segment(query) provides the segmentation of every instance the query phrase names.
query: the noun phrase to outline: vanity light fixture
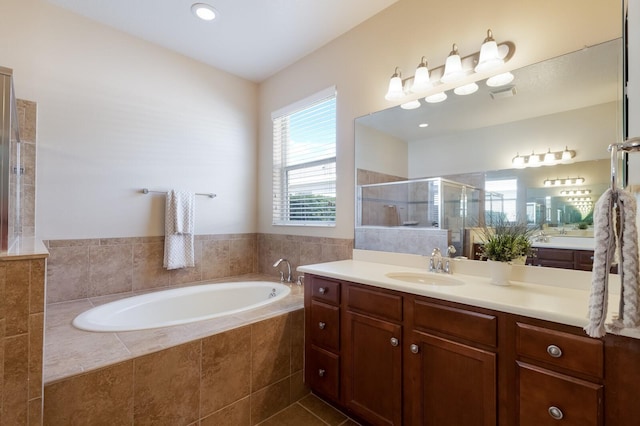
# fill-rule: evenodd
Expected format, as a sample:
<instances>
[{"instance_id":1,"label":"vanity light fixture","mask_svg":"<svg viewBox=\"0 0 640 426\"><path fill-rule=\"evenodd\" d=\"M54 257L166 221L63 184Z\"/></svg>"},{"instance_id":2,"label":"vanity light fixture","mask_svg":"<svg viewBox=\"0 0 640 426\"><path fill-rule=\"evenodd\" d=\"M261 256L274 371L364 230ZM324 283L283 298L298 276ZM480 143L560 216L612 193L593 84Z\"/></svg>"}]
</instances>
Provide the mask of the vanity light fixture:
<instances>
[{"instance_id":1,"label":"vanity light fixture","mask_svg":"<svg viewBox=\"0 0 640 426\"><path fill-rule=\"evenodd\" d=\"M549 149L544 155L532 153L530 156L520 156L518 153L512 160L512 165L517 168L546 166L551 165L571 163L575 155L575 151L569 150L566 146L564 151L552 151Z\"/></svg>"},{"instance_id":2,"label":"vanity light fixture","mask_svg":"<svg viewBox=\"0 0 640 426\"><path fill-rule=\"evenodd\" d=\"M191 7L192 13L198 18L205 21L211 21L215 19L219 15L216 11L211 5L204 3L194 3Z\"/></svg>"},{"instance_id":3,"label":"vanity light fixture","mask_svg":"<svg viewBox=\"0 0 640 426\"><path fill-rule=\"evenodd\" d=\"M560 192L561 197L562 196L568 196L583 195L587 195L591 194L591 190L589 189L584 189L582 190L564 190Z\"/></svg>"},{"instance_id":4,"label":"vanity light fixture","mask_svg":"<svg viewBox=\"0 0 640 426\"><path fill-rule=\"evenodd\" d=\"M401 75L401 71L399 67L396 67L393 75L390 80L387 94L385 95L385 99L392 101L399 100L403 99L405 95L403 89L403 83Z\"/></svg>"},{"instance_id":5,"label":"vanity light fixture","mask_svg":"<svg viewBox=\"0 0 640 426\"><path fill-rule=\"evenodd\" d=\"M444 83L452 83L460 80L465 77L465 73L462 68L462 63L461 58L458 52L457 44L453 43L452 50L446 60L445 65L444 72L440 80Z\"/></svg>"},{"instance_id":6,"label":"vanity light fixture","mask_svg":"<svg viewBox=\"0 0 640 426\"><path fill-rule=\"evenodd\" d=\"M428 67L425 56L423 56L420 63L417 67L415 73L411 90L412 92L417 93L424 92L432 87L430 80Z\"/></svg>"},{"instance_id":7,"label":"vanity light fixture","mask_svg":"<svg viewBox=\"0 0 640 426\"><path fill-rule=\"evenodd\" d=\"M480 51L464 57L460 56L457 44L453 44L452 49L442 66L430 69L424 56L421 59L413 76L408 77L403 81L398 66L391 78L385 98L390 101L401 101L407 97L408 93L423 93L428 91L439 84L451 84L471 76L475 73L485 74L494 71L510 60L516 50L513 42L503 42L499 44L493 39L492 32L489 28L484 42L481 46ZM513 74L506 71L495 76L491 76L487 84L493 87L497 87L507 84L513 80ZM470 87L457 91L466 94L471 94ZM405 81L413 84L403 85ZM436 97L443 98L439 92Z\"/></svg>"},{"instance_id":8,"label":"vanity light fixture","mask_svg":"<svg viewBox=\"0 0 640 426\"><path fill-rule=\"evenodd\" d=\"M567 177L566 179L558 179L560 178L552 179L545 179L543 183L545 187L558 186L570 186L581 185L585 182L584 178L580 177L571 178Z\"/></svg>"},{"instance_id":9,"label":"vanity light fixture","mask_svg":"<svg viewBox=\"0 0 640 426\"><path fill-rule=\"evenodd\" d=\"M504 60L499 53L498 46L493 37L492 31L488 28L487 32L487 36L482 44L477 65L474 70L479 73L493 70L504 64Z\"/></svg>"}]
</instances>

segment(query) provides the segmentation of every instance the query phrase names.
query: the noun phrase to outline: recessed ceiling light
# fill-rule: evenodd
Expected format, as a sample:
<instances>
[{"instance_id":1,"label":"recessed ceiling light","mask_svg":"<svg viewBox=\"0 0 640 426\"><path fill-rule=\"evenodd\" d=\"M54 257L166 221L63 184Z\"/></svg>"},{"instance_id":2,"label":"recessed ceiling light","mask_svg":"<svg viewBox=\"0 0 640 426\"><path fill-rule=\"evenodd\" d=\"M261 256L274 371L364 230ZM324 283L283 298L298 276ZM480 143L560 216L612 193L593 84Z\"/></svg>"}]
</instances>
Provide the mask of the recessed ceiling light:
<instances>
[{"instance_id":1,"label":"recessed ceiling light","mask_svg":"<svg viewBox=\"0 0 640 426\"><path fill-rule=\"evenodd\" d=\"M418 127L423 128L429 127L427 126L430 124L426 123L422 123L418 125Z\"/></svg>"},{"instance_id":2,"label":"recessed ceiling light","mask_svg":"<svg viewBox=\"0 0 640 426\"><path fill-rule=\"evenodd\" d=\"M194 15L200 19L207 21L211 21L215 19L217 15L216 10L211 6L207 4L203 3L196 3L191 6L191 10Z\"/></svg>"}]
</instances>

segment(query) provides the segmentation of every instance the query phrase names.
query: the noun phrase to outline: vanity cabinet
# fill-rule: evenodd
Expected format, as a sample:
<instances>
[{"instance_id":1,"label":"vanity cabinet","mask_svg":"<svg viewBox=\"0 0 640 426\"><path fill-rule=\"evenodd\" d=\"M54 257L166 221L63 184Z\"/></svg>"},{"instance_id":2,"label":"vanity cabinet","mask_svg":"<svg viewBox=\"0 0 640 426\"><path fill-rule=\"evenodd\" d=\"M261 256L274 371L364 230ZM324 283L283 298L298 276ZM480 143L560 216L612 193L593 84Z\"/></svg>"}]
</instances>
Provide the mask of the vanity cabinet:
<instances>
[{"instance_id":1,"label":"vanity cabinet","mask_svg":"<svg viewBox=\"0 0 640 426\"><path fill-rule=\"evenodd\" d=\"M591 271L593 266L593 258L594 252L590 250L558 249L559 248L543 248L539 247L535 249L536 251L536 255L532 260L532 265L569 269Z\"/></svg>"}]
</instances>

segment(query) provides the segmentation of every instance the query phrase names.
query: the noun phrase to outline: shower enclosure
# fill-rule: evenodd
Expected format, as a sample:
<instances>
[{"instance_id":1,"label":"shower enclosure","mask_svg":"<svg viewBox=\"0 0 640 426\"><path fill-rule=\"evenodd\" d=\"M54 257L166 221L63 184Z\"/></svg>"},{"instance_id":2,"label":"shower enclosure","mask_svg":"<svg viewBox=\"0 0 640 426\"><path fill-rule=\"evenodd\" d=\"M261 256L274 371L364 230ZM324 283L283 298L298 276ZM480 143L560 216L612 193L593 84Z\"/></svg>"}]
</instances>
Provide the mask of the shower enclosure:
<instances>
[{"instance_id":1,"label":"shower enclosure","mask_svg":"<svg viewBox=\"0 0 640 426\"><path fill-rule=\"evenodd\" d=\"M469 225L476 226L480 220L480 190L460 183L440 178L429 178L358 186L355 248L419 254L430 254L434 247L440 248L445 254L448 246L453 245L459 255L468 251L465 247L465 230Z\"/></svg>"},{"instance_id":2,"label":"shower enclosure","mask_svg":"<svg viewBox=\"0 0 640 426\"><path fill-rule=\"evenodd\" d=\"M21 227L20 220L21 178L20 141L15 93L13 87L13 73L11 69L0 67L0 93L2 105L0 120L0 242L0 251L5 252L10 249L20 234Z\"/></svg>"}]
</instances>

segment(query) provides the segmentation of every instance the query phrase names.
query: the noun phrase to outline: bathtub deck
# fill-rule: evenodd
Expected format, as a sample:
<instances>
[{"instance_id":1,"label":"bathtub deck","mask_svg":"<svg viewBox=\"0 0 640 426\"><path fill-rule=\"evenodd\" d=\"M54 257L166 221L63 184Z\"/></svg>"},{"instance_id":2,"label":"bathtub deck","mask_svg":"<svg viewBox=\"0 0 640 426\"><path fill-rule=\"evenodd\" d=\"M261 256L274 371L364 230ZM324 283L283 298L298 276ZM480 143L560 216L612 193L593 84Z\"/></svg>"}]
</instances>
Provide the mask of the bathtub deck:
<instances>
[{"instance_id":1,"label":"bathtub deck","mask_svg":"<svg viewBox=\"0 0 640 426\"><path fill-rule=\"evenodd\" d=\"M78 314L93 307L133 295L104 296L46 305L45 315L45 330L43 379L45 384L78 374L154 352L268 318L303 308L303 287L292 285L291 294L279 301L264 307L224 317L182 325L146 330L111 333L82 331L72 326L71 322ZM273 281L273 277L253 274L248 276L241 276L217 281L221 282L244 281Z\"/></svg>"}]
</instances>

